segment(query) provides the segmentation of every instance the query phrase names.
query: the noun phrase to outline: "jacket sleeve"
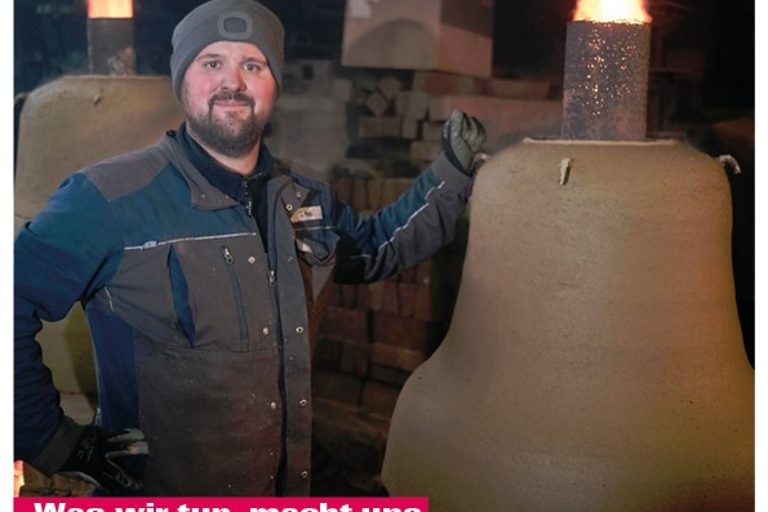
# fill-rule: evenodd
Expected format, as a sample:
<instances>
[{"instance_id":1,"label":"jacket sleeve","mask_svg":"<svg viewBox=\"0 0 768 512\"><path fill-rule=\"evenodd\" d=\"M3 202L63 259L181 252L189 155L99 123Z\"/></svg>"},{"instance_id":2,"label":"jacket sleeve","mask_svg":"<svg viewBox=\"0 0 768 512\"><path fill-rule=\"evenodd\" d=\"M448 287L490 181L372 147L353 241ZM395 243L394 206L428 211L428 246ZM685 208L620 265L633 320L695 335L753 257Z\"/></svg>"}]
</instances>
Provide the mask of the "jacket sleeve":
<instances>
[{"instance_id":1,"label":"jacket sleeve","mask_svg":"<svg viewBox=\"0 0 768 512\"><path fill-rule=\"evenodd\" d=\"M14 258L14 458L24 460L48 475L55 472L68 457L80 437L81 427L64 415L59 403L59 395L53 384L50 370L43 364L41 349L35 338L42 327L41 320L54 321L62 319L77 301L84 301L105 282L110 272L109 254L122 244L116 226L110 220L109 205L92 183L81 173L68 178L52 196L41 213L21 229L15 241Z\"/></svg>"},{"instance_id":2,"label":"jacket sleeve","mask_svg":"<svg viewBox=\"0 0 768 512\"><path fill-rule=\"evenodd\" d=\"M339 239L337 246L337 261L335 281L345 283L371 282L385 279L430 257L446 244L453 240L456 224L466 204L473 179L455 168L442 152L439 157L418 177L407 191L395 202L370 215L362 215L343 202L335 201L333 206L334 222Z\"/></svg>"}]
</instances>

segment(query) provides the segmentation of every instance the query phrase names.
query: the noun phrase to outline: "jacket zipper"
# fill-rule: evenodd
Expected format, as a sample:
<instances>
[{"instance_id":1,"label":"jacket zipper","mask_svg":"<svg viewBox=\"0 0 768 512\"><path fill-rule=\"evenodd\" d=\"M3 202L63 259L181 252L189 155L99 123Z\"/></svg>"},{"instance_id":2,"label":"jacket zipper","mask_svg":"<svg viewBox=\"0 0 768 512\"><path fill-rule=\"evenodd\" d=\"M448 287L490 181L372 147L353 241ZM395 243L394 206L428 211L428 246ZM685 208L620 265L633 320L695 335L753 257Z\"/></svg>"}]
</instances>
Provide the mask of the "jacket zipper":
<instances>
[{"instance_id":1,"label":"jacket zipper","mask_svg":"<svg viewBox=\"0 0 768 512\"><path fill-rule=\"evenodd\" d=\"M231 285L234 292L234 296L236 305L239 322L240 338L241 342L247 343L248 337L248 330L246 314L243 302L241 286L234 267L234 258L230 250L227 246L222 246L222 253L227 269Z\"/></svg>"}]
</instances>

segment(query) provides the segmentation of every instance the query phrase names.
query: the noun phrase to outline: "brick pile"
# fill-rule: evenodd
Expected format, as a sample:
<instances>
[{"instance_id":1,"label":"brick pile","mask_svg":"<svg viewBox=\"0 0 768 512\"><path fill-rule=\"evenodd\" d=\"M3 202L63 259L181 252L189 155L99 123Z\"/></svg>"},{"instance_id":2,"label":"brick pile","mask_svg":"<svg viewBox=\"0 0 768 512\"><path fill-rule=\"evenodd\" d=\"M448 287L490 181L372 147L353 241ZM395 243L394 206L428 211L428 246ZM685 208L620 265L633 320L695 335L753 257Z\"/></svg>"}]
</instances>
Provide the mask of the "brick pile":
<instances>
[{"instance_id":1,"label":"brick pile","mask_svg":"<svg viewBox=\"0 0 768 512\"><path fill-rule=\"evenodd\" d=\"M410 161L416 165L433 160L440 152L440 128L453 110L460 109L480 119L488 132L487 147L491 152L515 142L526 136L556 136L559 132L561 113L561 101L551 99L553 88L549 81L543 80L483 78L431 71L416 71L409 73L394 74L385 72L376 80L367 75L364 79L353 80L351 102L358 107L356 134L358 139L400 139L408 142Z\"/></svg>"},{"instance_id":2,"label":"brick pile","mask_svg":"<svg viewBox=\"0 0 768 512\"><path fill-rule=\"evenodd\" d=\"M314 419L314 436L312 493L318 495L368 495L382 492L379 475L384 454L390 419L402 386L411 373L434 352L446 333L458 290L468 228L468 219L463 216L459 223L455 240L433 257L390 279L365 285L333 284L334 290L321 324L313 371ZM353 205L361 212L373 211L392 202L410 186L413 178L387 178L347 173L335 177L335 188L341 200Z\"/></svg>"},{"instance_id":3,"label":"brick pile","mask_svg":"<svg viewBox=\"0 0 768 512\"><path fill-rule=\"evenodd\" d=\"M360 406L370 412L388 418L391 414L400 389L411 372L435 350L446 331L457 292L463 254L463 237L459 236L455 242L436 256L390 279L366 285L350 285L334 284L334 293L321 325L319 342L315 358L314 388L317 396ZM354 206L360 211L374 211L392 202L410 186L412 178L382 178L349 175L337 177L335 187L340 199Z\"/></svg>"},{"instance_id":4,"label":"brick pile","mask_svg":"<svg viewBox=\"0 0 768 512\"><path fill-rule=\"evenodd\" d=\"M337 285L322 321L313 370L315 440L313 494L378 493L378 473L382 464L390 417L401 389L410 374L436 350L447 330L458 291L469 219L463 217L455 242L432 258L386 281L361 286ZM360 212L372 212L393 202L407 189L423 167L437 157L441 150L441 127L455 107L481 119L490 137L486 148L491 152L531 135L558 135L560 129L561 101L552 99L553 85L546 80L490 79L441 72L342 68L317 63L286 81L289 93L298 92L321 105L327 102L346 105L346 157L337 160L328 174L339 197ZM285 135L287 158L296 157L287 149L306 139L294 133ZM339 120L335 116L327 128L335 134ZM286 126L277 124L276 136Z\"/></svg>"}]
</instances>

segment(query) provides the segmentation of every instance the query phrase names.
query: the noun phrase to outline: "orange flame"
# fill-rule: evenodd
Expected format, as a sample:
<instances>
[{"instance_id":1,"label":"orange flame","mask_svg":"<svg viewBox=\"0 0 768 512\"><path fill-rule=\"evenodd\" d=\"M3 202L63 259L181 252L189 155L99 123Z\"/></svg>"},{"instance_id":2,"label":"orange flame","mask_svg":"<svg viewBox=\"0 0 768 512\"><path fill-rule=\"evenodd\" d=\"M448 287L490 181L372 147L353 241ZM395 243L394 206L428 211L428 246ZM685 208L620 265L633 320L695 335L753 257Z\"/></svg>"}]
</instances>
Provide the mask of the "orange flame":
<instances>
[{"instance_id":1,"label":"orange flame","mask_svg":"<svg viewBox=\"0 0 768 512\"><path fill-rule=\"evenodd\" d=\"M573 19L575 21L617 22L626 23L651 23L651 17L648 13L646 6L648 0L578 0Z\"/></svg>"},{"instance_id":2,"label":"orange flame","mask_svg":"<svg viewBox=\"0 0 768 512\"><path fill-rule=\"evenodd\" d=\"M88 18L133 18L133 7L132 0L87 0L88 6Z\"/></svg>"}]
</instances>

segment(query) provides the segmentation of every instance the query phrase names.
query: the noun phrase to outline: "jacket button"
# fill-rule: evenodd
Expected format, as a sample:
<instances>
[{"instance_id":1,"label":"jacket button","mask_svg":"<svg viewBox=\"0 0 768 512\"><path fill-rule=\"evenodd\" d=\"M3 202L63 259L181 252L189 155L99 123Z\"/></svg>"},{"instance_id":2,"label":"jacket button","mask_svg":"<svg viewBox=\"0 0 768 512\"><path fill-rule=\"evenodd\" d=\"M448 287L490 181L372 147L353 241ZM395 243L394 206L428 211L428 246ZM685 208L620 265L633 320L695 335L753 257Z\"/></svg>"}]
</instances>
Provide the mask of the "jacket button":
<instances>
[{"instance_id":1,"label":"jacket button","mask_svg":"<svg viewBox=\"0 0 768 512\"><path fill-rule=\"evenodd\" d=\"M306 399L300 399L299 402L298 401L300 407L306 407L308 404L308 400Z\"/></svg>"},{"instance_id":2,"label":"jacket button","mask_svg":"<svg viewBox=\"0 0 768 512\"><path fill-rule=\"evenodd\" d=\"M307 470L303 470L300 474L300 475L302 479L306 479L309 477L309 473Z\"/></svg>"},{"instance_id":3,"label":"jacket button","mask_svg":"<svg viewBox=\"0 0 768 512\"><path fill-rule=\"evenodd\" d=\"M277 408L277 403L273 401L272 403L271 401L269 405L271 409L276 410Z\"/></svg>"},{"instance_id":4,"label":"jacket button","mask_svg":"<svg viewBox=\"0 0 768 512\"><path fill-rule=\"evenodd\" d=\"M295 259L291 256L288 256L287 259L288 262L293 262L294 260Z\"/></svg>"},{"instance_id":5,"label":"jacket button","mask_svg":"<svg viewBox=\"0 0 768 512\"><path fill-rule=\"evenodd\" d=\"M302 326L298 326L296 327L296 331L298 334L302 334L304 332L304 328Z\"/></svg>"},{"instance_id":6,"label":"jacket button","mask_svg":"<svg viewBox=\"0 0 768 512\"><path fill-rule=\"evenodd\" d=\"M248 263L253 264L255 263L256 259L254 256L250 256L248 259Z\"/></svg>"},{"instance_id":7,"label":"jacket button","mask_svg":"<svg viewBox=\"0 0 768 512\"><path fill-rule=\"evenodd\" d=\"M285 207L287 211L292 211L293 209L293 205L289 203L290 204L286 204Z\"/></svg>"},{"instance_id":8,"label":"jacket button","mask_svg":"<svg viewBox=\"0 0 768 512\"><path fill-rule=\"evenodd\" d=\"M270 332L268 327L264 327L262 330L262 331L264 335L268 335L269 333Z\"/></svg>"}]
</instances>

